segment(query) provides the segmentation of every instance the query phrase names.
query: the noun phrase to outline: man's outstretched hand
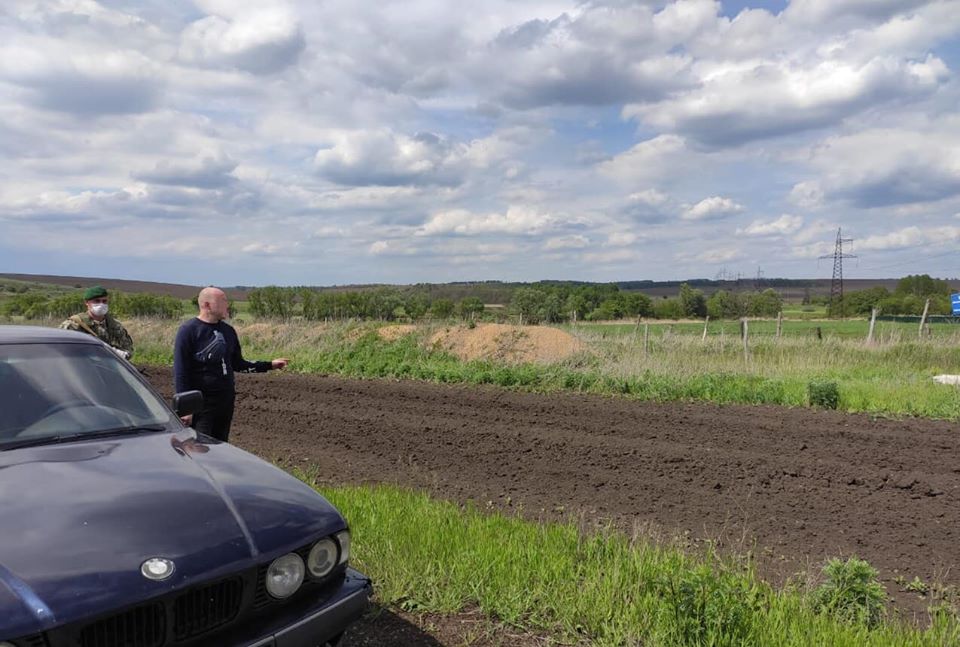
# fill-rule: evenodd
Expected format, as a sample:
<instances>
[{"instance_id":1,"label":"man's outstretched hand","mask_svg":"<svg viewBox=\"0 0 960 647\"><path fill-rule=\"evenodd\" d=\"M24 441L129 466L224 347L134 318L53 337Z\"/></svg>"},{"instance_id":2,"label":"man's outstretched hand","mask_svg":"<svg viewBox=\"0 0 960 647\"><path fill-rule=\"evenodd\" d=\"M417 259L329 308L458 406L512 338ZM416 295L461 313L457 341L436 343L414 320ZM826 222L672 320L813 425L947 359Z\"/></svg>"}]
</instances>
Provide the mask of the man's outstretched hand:
<instances>
[{"instance_id":1,"label":"man's outstretched hand","mask_svg":"<svg viewBox=\"0 0 960 647\"><path fill-rule=\"evenodd\" d=\"M289 364L289 360L286 358L279 358L271 360L271 365L273 369L283 369Z\"/></svg>"}]
</instances>

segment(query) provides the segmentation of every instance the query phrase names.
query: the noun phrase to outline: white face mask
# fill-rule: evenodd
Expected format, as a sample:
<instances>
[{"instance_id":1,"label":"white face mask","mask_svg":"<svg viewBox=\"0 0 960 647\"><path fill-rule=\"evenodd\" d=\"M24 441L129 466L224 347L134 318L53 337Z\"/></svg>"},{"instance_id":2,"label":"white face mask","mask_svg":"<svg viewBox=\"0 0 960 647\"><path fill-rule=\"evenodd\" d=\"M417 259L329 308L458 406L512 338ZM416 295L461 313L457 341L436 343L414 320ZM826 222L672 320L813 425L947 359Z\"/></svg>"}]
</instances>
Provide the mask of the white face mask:
<instances>
[{"instance_id":1,"label":"white face mask","mask_svg":"<svg viewBox=\"0 0 960 647\"><path fill-rule=\"evenodd\" d=\"M104 303L96 303L90 305L90 310L91 314L98 317L102 317L107 314L109 309L108 304Z\"/></svg>"}]
</instances>

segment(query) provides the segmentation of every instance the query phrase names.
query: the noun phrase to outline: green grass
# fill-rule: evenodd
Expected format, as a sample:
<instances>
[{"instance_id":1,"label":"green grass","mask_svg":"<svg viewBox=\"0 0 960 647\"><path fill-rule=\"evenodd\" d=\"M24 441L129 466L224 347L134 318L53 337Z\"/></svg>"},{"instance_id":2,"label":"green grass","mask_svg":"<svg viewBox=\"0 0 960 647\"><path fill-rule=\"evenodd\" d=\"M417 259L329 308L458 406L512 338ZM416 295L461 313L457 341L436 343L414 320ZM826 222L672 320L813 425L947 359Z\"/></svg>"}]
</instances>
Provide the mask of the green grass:
<instances>
[{"instance_id":1,"label":"green grass","mask_svg":"<svg viewBox=\"0 0 960 647\"><path fill-rule=\"evenodd\" d=\"M866 340L869 330L869 321L864 319L798 319L784 319L781 334L785 337L794 338L817 339L817 328L824 339L839 338L853 340ZM562 326L568 330L575 330L606 338L625 336L643 338L644 324L637 326L636 322L624 323L579 323L575 326ZM881 343L894 343L904 340L919 340L919 324L899 322L879 321L875 325L874 338ZM645 323L649 326L649 334L654 337L661 337L667 334L703 335L704 321L659 322L654 320ZM738 321L710 321L707 326L707 337L726 337L732 339L740 337L740 325ZM775 320L749 320L747 333L752 337L775 337L777 325ZM948 339L960 335L960 324L932 323L929 328L931 337Z\"/></svg>"},{"instance_id":2,"label":"green grass","mask_svg":"<svg viewBox=\"0 0 960 647\"><path fill-rule=\"evenodd\" d=\"M521 629L547 633L569 644L673 646L851 646L938 646L960 644L960 630L952 610L934 614L930 627L923 629L888 620L874 625L840 620L854 616L817 612L812 588L798 583L777 591L759 579L748 561L736 562L709 552L694 558L679 548L608 530L585 535L572 523L535 523L469 506L434 500L421 493L388 486L324 487L319 489L350 521L354 539L353 564L373 578L380 603L415 611L451 613L477 606L487 616ZM311 483L311 474L298 474Z\"/></svg>"}]
</instances>

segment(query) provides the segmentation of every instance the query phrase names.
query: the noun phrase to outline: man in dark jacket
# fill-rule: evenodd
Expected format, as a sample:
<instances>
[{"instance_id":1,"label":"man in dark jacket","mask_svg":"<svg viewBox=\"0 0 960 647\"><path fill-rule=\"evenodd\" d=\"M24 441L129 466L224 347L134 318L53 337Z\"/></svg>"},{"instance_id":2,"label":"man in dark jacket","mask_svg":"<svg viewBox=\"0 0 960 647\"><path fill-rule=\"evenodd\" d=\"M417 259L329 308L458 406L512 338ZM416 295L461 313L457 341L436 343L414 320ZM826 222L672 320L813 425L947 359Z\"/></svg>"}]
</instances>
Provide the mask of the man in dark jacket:
<instances>
[{"instance_id":1,"label":"man in dark jacket","mask_svg":"<svg viewBox=\"0 0 960 647\"><path fill-rule=\"evenodd\" d=\"M228 440L234 410L235 394L234 373L239 372L253 373L285 368L289 360L280 358L269 361L248 361L243 358L238 337L234 328L225 322L229 311L229 303L224 292L216 287L203 288L198 297L199 315L182 324L176 336L174 348L174 385L176 393L193 390L200 390L205 398L202 410L193 417L192 425L195 430L223 441Z\"/></svg>"}]
</instances>

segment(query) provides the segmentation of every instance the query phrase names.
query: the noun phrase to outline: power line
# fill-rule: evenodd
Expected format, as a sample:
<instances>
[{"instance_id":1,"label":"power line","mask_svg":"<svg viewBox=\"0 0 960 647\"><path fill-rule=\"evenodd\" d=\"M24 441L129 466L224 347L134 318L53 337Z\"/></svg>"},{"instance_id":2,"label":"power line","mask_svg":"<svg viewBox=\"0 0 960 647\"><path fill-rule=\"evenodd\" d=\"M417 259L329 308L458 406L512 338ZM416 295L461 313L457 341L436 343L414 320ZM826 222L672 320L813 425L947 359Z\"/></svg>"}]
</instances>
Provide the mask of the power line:
<instances>
[{"instance_id":1,"label":"power line","mask_svg":"<svg viewBox=\"0 0 960 647\"><path fill-rule=\"evenodd\" d=\"M958 251L950 251L939 254L927 255L922 258L916 258L909 260L896 263L876 266L871 266L860 268L864 270L871 270L884 269L923 262L929 259L939 258L952 255L958 255Z\"/></svg>"},{"instance_id":2,"label":"power line","mask_svg":"<svg viewBox=\"0 0 960 647\"><path fill-rule=\"evenodd\" d=\"M831 283L831 293L828 311L831 314L835 314L835 306L839 304L841 320L844 318L843 289L843 274L842 263L844 258L858 258L855 255L843 253L843 242L852 243L853 239L842 239L841 228L838 228L834 254L832 256L834 262L833 271L833 275ZM832 258L829 254L819 257L822 259Z\"/></svg>"}]
</instances>

